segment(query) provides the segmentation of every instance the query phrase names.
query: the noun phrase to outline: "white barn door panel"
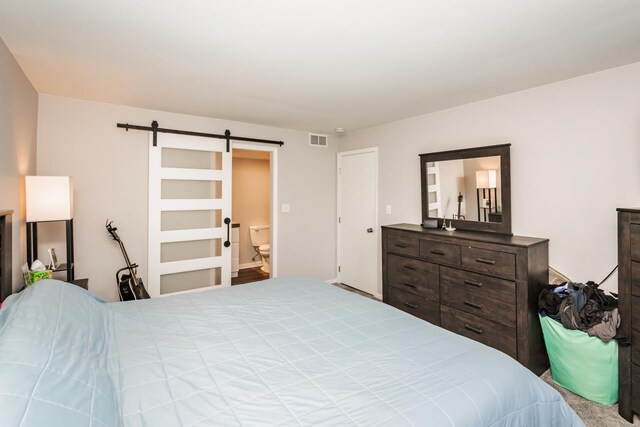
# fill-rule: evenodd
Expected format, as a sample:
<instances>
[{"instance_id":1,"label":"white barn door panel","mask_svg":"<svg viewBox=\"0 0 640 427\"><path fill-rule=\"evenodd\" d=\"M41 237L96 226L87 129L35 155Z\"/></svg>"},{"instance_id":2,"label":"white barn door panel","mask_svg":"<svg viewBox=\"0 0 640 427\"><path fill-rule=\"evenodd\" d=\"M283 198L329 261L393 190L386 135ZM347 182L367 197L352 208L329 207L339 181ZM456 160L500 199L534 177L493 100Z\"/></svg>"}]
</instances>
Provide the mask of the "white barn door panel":
<instances>
[{"instance_id":1,"label":"white barn door panel","mask_svg":"<svg viewBox=\"0 0 640 427\"><path fill-rule=\"evenodd\" d=\"M189 291L216 286L227 286L231 284L231 247L224 244L230 239L230 228L231 208L231 179L232 157L230 152L226 152L226 141L199 137L169 134L158 134L157 146L153 147L153 135L149 134L149 184L148 291L152 297Z\"/></svg>"}]
</instances>

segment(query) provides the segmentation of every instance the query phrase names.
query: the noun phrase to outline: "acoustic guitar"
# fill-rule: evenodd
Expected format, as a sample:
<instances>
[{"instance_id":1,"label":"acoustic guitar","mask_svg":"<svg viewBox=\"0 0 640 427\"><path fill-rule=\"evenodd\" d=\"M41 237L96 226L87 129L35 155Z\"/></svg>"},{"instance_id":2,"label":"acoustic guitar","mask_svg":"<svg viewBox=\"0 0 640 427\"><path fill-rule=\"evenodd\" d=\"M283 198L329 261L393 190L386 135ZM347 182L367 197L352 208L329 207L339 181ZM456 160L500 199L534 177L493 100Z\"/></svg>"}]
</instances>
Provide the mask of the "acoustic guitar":
<instances>
[{"instance_id":1,"label":"acoustic guitar","mask_svg":"<svg viewBox=\"0 0 640 427\"><path fill-rule=\"evenodd\" d=\"M111 236L119 245L122 253L125 260L126 266L116 272L116 280L119 292L120 300L123 301L146 299L150 298L149 294L144 286L143 281L137 275L137 269L138 265L131 263L123 243L117 233L117 228L112 225L112 221L107 220L105 227Z\"/></svg>"}]
</instances>

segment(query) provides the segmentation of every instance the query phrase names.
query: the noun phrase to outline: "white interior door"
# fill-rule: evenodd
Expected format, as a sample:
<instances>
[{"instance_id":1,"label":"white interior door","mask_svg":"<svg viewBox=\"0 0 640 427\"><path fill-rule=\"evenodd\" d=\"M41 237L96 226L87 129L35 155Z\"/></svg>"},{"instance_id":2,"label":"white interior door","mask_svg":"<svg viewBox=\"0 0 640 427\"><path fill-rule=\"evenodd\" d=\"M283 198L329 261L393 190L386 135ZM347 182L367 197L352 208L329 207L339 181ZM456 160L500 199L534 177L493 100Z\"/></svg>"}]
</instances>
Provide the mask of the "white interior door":
<instances>
[{"instance_id":1,"label":"white interior door","mask_svg":"<svg viewBox=\"0 0 640 427\"><path fill-rule=\"evenodd\" d=\"M216 286L226 286L231 284L231 247L224 244L230 239L232 155L226 151L226 140L159 133L157 139L157 147L153 146L151 133L149 140L149 180L148 291L152 297Z\"/></svg>"},{"instance_id":2,"label":"white interior door","mask_svg":"<svg viewBox=\"0 0 640 427\"><path fill-rule=\"evenodd\" d=\"M378 154L377 147L368 149L338 153L338 278L340 282L373 295L377 293L377 243L379 231L377 221Z\"/></svg>"}]
</instances>

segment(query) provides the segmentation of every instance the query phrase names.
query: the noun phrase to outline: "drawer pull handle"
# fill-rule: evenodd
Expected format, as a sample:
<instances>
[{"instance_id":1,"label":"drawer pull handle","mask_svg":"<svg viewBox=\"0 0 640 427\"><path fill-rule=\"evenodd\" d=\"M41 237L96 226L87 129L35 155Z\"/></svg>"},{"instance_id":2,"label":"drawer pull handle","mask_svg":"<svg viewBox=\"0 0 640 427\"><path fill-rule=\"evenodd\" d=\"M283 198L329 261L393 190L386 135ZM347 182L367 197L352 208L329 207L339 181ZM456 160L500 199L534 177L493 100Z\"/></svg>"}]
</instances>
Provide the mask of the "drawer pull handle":
<instances>
[{"instance_id":1,"label":"drawer pull handle","mask_svg":"<svg viewBox=\"0 0 640 427\"><path fill-rule=\"evenodd\" d=\"M477 328L467 324L465 324L464 327L466 329L473 332L481 335L483 333L483 329Z\"/></svg>"},{"instance_id":2,"label":"drawer pull handle","mask_svg":"<svg viewBox=\"0 0 640 427\"><path fill-rule=\"evenodd\" d=\"M495 260L491 260L482 258L476 258L476 262L484 264L493 265L495 265L496 261Z\"/></svg>"},{"instance_id":3,"label":"drawer pull handle","mask_svg":"<svg viewBox=\"0 0 640 427\"><path fill-rule=\"evenodd\" d=\"M393 245L399 248L407 248L410 246L406 244L396 244L398 243L395 244Z\"/></svg>"},{"instance_id":4,"label":"drawer pull handle","mask_svg":"<svg viewBox=\"0 0 640 427\"><path fill-rule=\"evenodd\" d=\"M443 256L447 254L443 251L439 250L430 250L431 254Z\"/></svg>"},{"instance_id":5,"label":"drawer pull handle","mask_svg":"<svg viewBox=\"0 0 640 427\"><path fill-rule=\"evenodd\" d=\"M415 271L416 269L416 268L410 265L404 265L404 268L410 270Z\"/></svg>"},{"instance_id":6,"label":"drawer pull handle","mask_svg":"<svg viewBox=\"0 0 640 427\"><path fill-rule=\"evenodd\" d=\"M481 286L482 288L482 283L470 280L464 280L463 282L464 284L480 288Z\"/></svg>"},{"instance_id":7,"label":"drawer pull handle","mask_svg":"<svg viewBox=\"0 0 640 427\"><path fill-rule=\"evenodd\" d=\"M416 289L416 285L409 283L404 283L404 285L411 288Z\"/></svg>"},{"instance_id":8,"label":"drawer pull handle","mask_svg":"<svg viewBox=\"0 0 640 427\"><path fill-rule=\"evenodd\" d=\"M408 302L404 302L404 305L410 308L414 309L418 309L418 306L414 304L412 304Z\"/></svg>"},{"instance_id":9,"label":"drawer pull handle","mask_svg":"<svg viewBox=\"0 0 640 427\"><path fill-rule=\"evenodd\" d=\"M463 304L470 307L481 310L483 307L484 306L480 305L467 301L463 301Z\"/></svg>"}]
</instances>

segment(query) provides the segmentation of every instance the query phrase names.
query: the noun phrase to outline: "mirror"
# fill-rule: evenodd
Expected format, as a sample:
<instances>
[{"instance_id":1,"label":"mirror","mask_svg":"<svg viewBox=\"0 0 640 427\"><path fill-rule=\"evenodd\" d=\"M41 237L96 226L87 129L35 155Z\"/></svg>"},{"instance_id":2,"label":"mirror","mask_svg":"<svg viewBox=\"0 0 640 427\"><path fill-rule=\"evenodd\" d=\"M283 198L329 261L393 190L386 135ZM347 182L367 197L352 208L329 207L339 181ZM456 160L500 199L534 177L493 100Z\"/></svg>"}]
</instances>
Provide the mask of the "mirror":
<instances>
[{"instance_id":1,"label":"mirror","mask_svg":"<svg viewBox=\"0 0 640 427\"><path fill-rule=\"evenodd\" d=\"M446 217L447 225L450 220L453 227L461 229L493 232L511 235L510 193L510 144L425 154L421 154L422 195L423 219L439 219L439 226Z\"/></svg>"}]
</instances>

